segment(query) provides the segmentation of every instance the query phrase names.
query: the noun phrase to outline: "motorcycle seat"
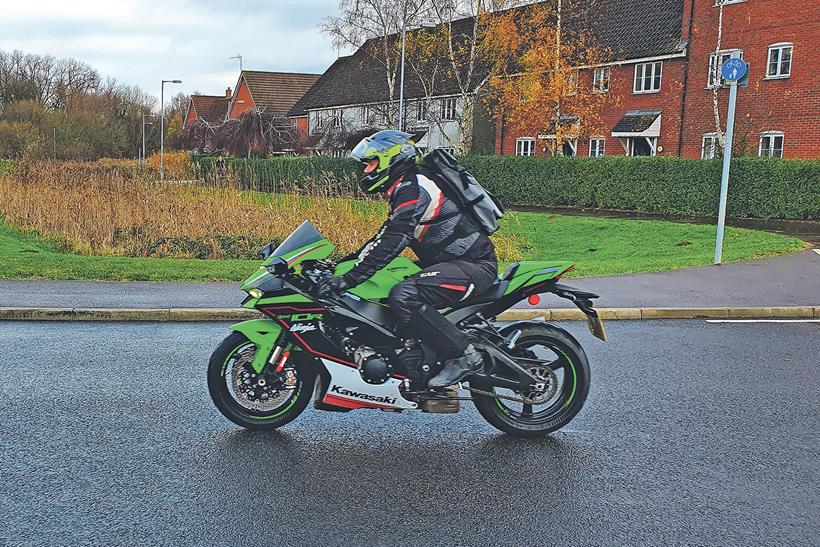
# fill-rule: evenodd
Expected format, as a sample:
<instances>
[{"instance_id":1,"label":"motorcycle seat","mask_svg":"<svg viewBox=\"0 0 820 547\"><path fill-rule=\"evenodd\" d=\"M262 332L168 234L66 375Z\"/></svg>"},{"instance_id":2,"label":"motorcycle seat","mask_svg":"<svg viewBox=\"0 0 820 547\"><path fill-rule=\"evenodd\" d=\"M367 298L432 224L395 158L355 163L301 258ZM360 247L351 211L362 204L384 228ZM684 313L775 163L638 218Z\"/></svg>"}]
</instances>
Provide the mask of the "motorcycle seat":
<instances>
[{"instance_id":1,"label":"motorcycle seat","mask_svg":"<svg viewBox=\"0 0 820 547\"><path fill-rule=\"evenodd\" d=\"M468 297L466 300L459 302L458 307L462 307L467 306L492 302L498 300L503 297L507 288L509 281L497 279L493 285L487 290L481 293Z\"/></svg>"}]
</instances>

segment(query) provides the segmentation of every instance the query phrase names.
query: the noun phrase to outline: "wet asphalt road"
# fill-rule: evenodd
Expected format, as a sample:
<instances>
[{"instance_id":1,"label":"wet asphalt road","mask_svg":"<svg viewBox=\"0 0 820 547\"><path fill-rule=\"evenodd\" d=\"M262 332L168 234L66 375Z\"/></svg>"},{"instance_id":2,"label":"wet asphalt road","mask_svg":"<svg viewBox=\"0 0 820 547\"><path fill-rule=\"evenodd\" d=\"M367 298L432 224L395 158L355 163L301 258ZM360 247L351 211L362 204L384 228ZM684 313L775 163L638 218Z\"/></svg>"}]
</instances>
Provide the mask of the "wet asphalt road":
<instances>
[{"instance_id":1,"label":"wet asphalt road","mask_svg":"<svg viewBox=\"0 0 820 547\"><path fill-rule=\"evenodd\" d=\"M631 322L609 322L610 343L602 344L585 333L580 322L566 325L588 349L594 382L585 409L565 430L541 440L520 440L495 432L467 402L459 415L308 412L280 432L256 435L234 427L210 405L203 371L208 355L226 331L223 324L138 324L0 323L0 449L0 545L160 544L164 545L413 544L605 545L662 544L757 545L765 544L816 545L820 536L820 428L818 406L820 327L816 324L711 324L701 321Z\"/></svg>"}]
</instances>

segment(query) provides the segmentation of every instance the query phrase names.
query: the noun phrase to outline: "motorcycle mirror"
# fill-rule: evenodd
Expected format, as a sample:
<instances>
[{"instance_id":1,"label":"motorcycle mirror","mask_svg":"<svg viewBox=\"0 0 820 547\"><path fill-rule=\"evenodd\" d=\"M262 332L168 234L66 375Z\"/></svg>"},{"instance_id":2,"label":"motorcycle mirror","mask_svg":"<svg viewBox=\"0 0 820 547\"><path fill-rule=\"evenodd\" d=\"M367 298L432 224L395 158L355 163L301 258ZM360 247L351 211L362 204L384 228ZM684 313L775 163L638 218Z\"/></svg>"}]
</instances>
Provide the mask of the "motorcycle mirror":
<instances>
[{"instance_id":1,"label":"motorcycle mirror","mask_svg":"<svg viewBox=\"0 0 820 547\"><path fill-rule=\"evenodd\" d=\"M261 249L259 253L262 260L266 259L273 254L276 247L275 242L271 242Z\"/></svg>"},{"instance_id":2,"label":"motorcycle mirror","mask_svg":"<svg viewBox=\"0 0 820 547\"><path fill-rule=\"evenodd\" d=\"M277 275L283 275L289 272L289 267L287 263L283 259L279 258L267 266L267 270L271 273Z\"/></svg>"}]
</instances>

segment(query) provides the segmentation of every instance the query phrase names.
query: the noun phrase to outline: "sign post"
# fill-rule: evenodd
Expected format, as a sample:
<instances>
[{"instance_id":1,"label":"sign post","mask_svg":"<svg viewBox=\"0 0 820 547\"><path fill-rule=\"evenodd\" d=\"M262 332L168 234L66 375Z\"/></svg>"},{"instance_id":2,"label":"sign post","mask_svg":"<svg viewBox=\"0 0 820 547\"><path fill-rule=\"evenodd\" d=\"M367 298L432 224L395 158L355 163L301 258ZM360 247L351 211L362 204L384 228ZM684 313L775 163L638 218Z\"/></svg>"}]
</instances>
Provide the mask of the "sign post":
<instances>
[{"instance_id":1,"label":"sign post","mask_svg":"<svg viewBox=\"0 0 820 547\"><path fill-rule=\"evenodd\" d=\"M737 95L738 81L742 79L748 70L748 66L740 57L740 52L736 51L722 64L721 75L729 86L729 100L726 127L724 139L723 162L721 184L720 199L714 264L722 264L722 251L727 203L729 175L732 150L733 130Z\"/></svg>"}]
</instances>

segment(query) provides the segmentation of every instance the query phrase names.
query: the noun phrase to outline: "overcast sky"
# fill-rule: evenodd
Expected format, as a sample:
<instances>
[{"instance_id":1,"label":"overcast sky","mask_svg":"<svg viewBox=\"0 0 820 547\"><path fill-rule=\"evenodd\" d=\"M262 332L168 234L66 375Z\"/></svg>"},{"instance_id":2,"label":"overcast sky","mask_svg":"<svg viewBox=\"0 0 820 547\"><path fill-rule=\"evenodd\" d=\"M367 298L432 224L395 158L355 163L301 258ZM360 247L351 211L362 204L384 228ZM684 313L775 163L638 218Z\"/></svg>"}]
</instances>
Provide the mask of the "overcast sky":
<instances>
[{"instance_id":1,"label":"overcast sky","mask_svg":"<svg viewBox=\"0 0 820 547\"><path fill-rule=\"evenodd\" d=\"M190 93L196 90L206 94L222 94L227 86L233 87L238 77L238 61L228 58L241 52L245 69L322 73L338 55L328 40L316 28L322 17L335 13L338 0L0 0L0 49L75 58L93 66L104 76L114 77L120 82L139 85L142 89L159 97L160 79L182 79L184 84L166 87L166 91Z\"/></svg>"}]
</instances>

